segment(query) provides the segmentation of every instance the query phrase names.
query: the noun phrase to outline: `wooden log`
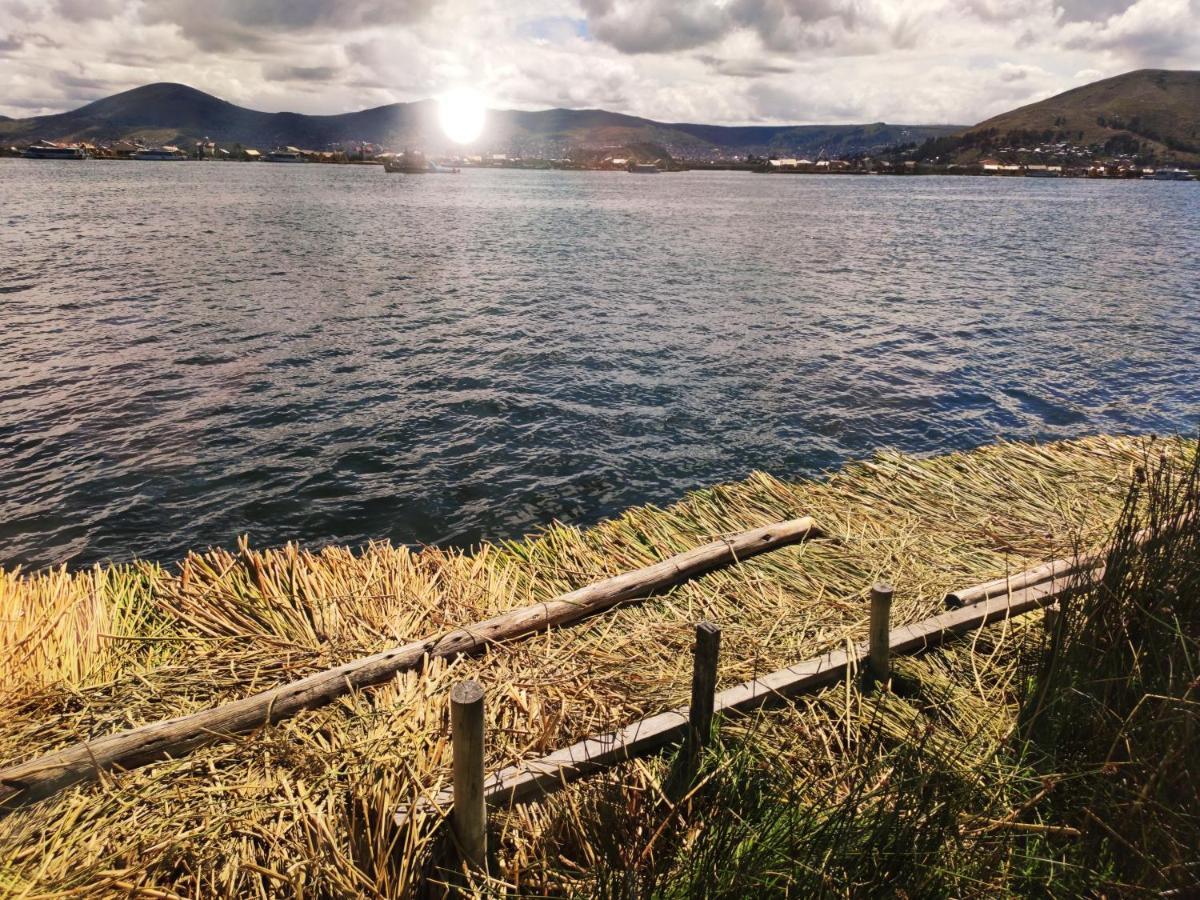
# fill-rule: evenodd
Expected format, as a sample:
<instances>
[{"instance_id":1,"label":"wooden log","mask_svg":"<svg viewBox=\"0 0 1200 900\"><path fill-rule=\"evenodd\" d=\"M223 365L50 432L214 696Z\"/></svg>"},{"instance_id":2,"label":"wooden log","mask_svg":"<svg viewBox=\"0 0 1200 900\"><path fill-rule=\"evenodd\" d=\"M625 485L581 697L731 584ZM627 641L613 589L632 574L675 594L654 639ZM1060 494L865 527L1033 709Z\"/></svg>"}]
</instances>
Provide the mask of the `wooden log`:
<instances>
[{"instance_id":1,"label":"wooden log","mask_svg":"<svg viewBox=\"0 0 1200 900\"><path fill-rule=\"evenodd\" d=\"M537 800L599 770L657 751L684 738L690 722L688 707L681 707L638 721L612 733L593 737L534 760L521 762L488 775L484 791L491 805L510 805ZM934 648L963 633L1047 606L1074 589L1074 583L1059 582L1035 584L1010 595L996 597L889 631L889 653L910 656ZM848 650L836 650L722 691L714 697L714 712L726 714L745 713L772 702L783 702L792 697L820 689L845 679L869 658L869 643L860 642ZM448 789L411 809L403 808L394 817L401 826L414 814L438 814L450 808L453 794ZM1091 574L1098 580L1104 572L1100 567Z\"/></svg>"},{"instance_id":2,"label":"wooden log","mask_svg":"<svg viewBox=\"0 0 1200 900\"><path fill-rule=\"evenodd\" d=\"M1102 564L1107 554L1107 549L1086 554L1079 554L1054 560L1006 577L997 579L946 594L944 602L948 608L956 608L1021 590L1031 585L1052 580L1067 580ZM1156 536L1179 530L1193 521L1189 514L1171 520L1156 528L1145 528L1133 535L1132 542L1138 546L1143 546Z\"/></svg>"},{"instance_id":3,"label":"wooden log","mask_svg":"<svg viewBox=\"0 0 1200 900\"><path fill-rule=\"evenodd\" d=\"M398 672L419 667L425 659L453 657L579 620L622 603L644 599L656 592L719 567L798 542L819 533L811 517L805 517L742 532L693 549L641 569L615 576L541 603L517 609L476 624L387 650L230 703L91 740L0 770L0 812L40 800L70 785L99 779L102 772L114 769L126 770L170 757L176 758L202 746L281 721L301 711L324 705L343 695L393 678Z\"/></svg>"},{"instance_id":4,"label":"wooden log","mask_svg":"<svg viewBox=\"0 0 1200 900\"><path fill-rule=\"evenodd\" d=\"M1032 585L1054 580L1066 580L1098 564L1103 554L1089 554L1058 559L1015 574L947 594L944 601L947 608L958 608L1021 590Z\"/></svg>"},{"instance_id":5,"label":"wooden log","mask_svg":"<svg viewBox=\"0 0 1200 900\"><path fill-rule=\"evenodd\" d=\"M867 682L868 686L875 683L886 684L890 676L890 611L894 591L890 584L878 583L872 587L870 594L870 612L868 636L868 653Z\"/></svg>"},{"instance_id":6,"label":"wooden log","mask_svg":"<svg viewBox=\"0 0 1200 900\"><path fill-rule=\"evenodd\" d=\"M691 698L689 709L689 727L686 735L684 753L684 784L690 785L697 775L701 752L710 740L713 719L721 629L709 622L701 622L696 627Z\"/></svg>"},{"instance_id":7,"label":"wooden log","mask_svg":"<svg viewBox=\"0 0 1200 900\"><path fill-rule=\"evenodd\" d=\"M464 866L471 872L485 872L487 867L487 817L484 793L484 691L476 681L466 681L453 686L450 695L451 730L453 765L453 801L452 828Z\"/></svg>"}]
</instances>

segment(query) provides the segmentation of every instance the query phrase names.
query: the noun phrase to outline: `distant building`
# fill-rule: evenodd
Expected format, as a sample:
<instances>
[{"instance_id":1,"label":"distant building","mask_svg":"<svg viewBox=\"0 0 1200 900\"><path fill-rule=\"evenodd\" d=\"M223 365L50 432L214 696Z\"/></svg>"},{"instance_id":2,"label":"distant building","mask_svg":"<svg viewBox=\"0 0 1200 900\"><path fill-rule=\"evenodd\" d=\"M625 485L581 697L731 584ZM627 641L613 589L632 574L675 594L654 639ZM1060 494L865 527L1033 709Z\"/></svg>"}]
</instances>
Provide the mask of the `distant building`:
<instances>
[{"instance_id":1,"label":"distant building","mask_svg":"<svg viewBox=\"0 0 1200 900\"><path fill-rule=\"evenodd\" d=\"M134 155L142 148L137 142L125 140L112 143L108 148L108 152L113 158L120 159L132 159Z\"/></svg>"}]
</instances>

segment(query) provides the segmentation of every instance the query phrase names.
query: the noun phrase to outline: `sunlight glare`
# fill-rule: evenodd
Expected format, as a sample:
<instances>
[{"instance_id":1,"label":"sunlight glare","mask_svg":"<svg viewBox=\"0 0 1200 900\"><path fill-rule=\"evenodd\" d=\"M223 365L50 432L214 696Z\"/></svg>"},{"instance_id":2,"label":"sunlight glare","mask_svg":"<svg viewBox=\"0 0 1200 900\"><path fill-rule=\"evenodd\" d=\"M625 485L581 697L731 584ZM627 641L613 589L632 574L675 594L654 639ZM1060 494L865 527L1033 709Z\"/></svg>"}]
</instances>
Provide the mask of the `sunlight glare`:
<instances>
[{"instance_id":1,"label":"sunlight glare","mask_svg":"<svg viewBox=\"0 0 1200 900\"><path fill-rule=\"evenodd\" d=\"M484 100L478 93L468 88L461 88L447 92L438 98L439 121L446 136L457 144L468 144L476 140L482 132L486 113Z\"/></svg>"}]
</instances>

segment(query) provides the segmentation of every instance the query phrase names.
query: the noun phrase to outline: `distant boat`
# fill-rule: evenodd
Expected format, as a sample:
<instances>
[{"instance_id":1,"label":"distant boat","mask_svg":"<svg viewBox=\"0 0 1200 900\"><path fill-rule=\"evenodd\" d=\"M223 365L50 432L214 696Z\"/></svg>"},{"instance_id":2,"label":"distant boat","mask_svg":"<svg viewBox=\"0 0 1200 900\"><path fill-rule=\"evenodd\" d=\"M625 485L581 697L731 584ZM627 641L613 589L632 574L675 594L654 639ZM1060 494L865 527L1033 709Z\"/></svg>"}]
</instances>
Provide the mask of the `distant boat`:
<instances>
[{"instance_id":1,"label":"distant boat","mask_svg":"<svg viewBox=\"0 0 1200 900\"><path fill-rule=\"evenodd\" d=\"M1190 181L1195 180L1194 176L1187 170L1175 168L1169 169L1159 169L1151 176L1151 180L1164 181Z\"/></svg>"},{"instance_id":2,"label":"distant boat","mask_svg":"<svg viewBox=\"0 0 1200 900\"><path fill-rule=\"evenodd\" d=\"M167 161L180 160L185 158L184 154L176 147L169 145L155 148L145 148L134 152L132 158L141 161Z\"/></svg>"},{"instance_id":3,"label":"distant boat","mask_svg":"<svg viewBox=\"0 0 1200 900\"><path fill-rule=\"evenodd\" d=\"M88 157L81 147L74 145L60 145L45 141L29 146L23 153L24 158L34 159L82 160Z\"/></svg>"},{"instance_id":4,"label":"distant boat","mask_svg":"<svg viewBox=\"0 0 1200 900\"><path fill-rule=\"evenodd\" d=\"M1053 168L1042 166L1027 166L1024 173L1025 177L1033 177L1056 178L1061 176L1061 169Z\"/></svg>"},{"instance_id":5,"label":"distant boat","mask_svg":"<svg viewBox=\"0 0 1200 900\"><path fill-rule=\"evenodd\" d=\"M658 174L661 170L656 163L639 163L631 162L628 167L628 172L636 174Z\"/></svg>"},{"instance_id":6,"label":"distant boat","mask_svg":"<svg viewBox=\"0 0 1200 900\"><path fill-rule=\"evenodd\" d=\"M273 150L265 156L265 161L269 162L286 163L302 163L306 161L304 157L297 148L289 146L282 148L277 148Z\"/></svg>"}]
</instances>

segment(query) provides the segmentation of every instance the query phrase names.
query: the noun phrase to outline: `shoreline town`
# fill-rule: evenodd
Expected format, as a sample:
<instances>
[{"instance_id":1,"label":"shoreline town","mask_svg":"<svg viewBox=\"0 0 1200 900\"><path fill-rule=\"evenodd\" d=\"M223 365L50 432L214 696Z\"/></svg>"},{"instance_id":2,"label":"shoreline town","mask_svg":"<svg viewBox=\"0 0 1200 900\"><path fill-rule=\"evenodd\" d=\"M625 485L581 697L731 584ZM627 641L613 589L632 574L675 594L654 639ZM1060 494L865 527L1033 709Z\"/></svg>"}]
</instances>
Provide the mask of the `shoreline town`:
<instances>
[{"instance_id":1,"label":"shoreline town","mask_svg":"<svg viewBox=\"0 0 1200 900\"><path fill-rule=\"evenodd\" d=\"M236 144L224 146L206 138L187 148L174 144L151 146L135 140L104 142L54 142L45 140L0 148L0 155L34 160L197 161L260 162L283 164L353 164L382 166L386 171L405 174L456 173L463 168L494 168L548 170L624 171L639 174L685 171L739 170L765 174L862 175L934 175L1196 181L1196 173L1176 165L1146 166L1129 156L1101 157L1092 150L1062 144L1027 148L1002 148L994 155L972 163L949 163L911 158L913 149L886 151L875 156L859 155L831 159L823 151L814 158L743 155L699 160L673 157L663 148L616 148L554 158L511 156L507 152L435 157L414 150L394 151L370 142L338 143L318 151L287 145L266 150Z\"/></svg>"}]
</instances>

